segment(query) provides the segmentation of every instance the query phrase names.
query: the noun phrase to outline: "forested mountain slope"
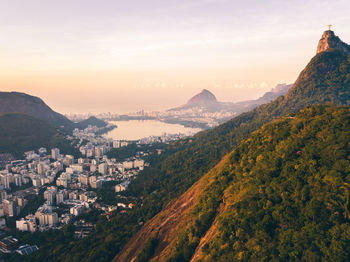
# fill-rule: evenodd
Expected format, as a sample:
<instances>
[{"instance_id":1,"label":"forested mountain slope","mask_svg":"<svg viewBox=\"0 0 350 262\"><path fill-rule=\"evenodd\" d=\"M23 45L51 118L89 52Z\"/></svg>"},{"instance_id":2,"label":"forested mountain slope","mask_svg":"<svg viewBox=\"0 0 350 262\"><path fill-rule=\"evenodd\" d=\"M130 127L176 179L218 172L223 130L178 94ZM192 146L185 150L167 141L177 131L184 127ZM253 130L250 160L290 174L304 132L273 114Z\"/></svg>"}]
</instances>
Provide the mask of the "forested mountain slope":
<instances>
[{"instance_id":1,"label":"forested mountain slope","mask_svg":"<svg viewBox=\"0 0 350 262\"><path fill-rule=\"evenodd\" d=\"M78 154L79 151L72 146L68 140L66 140L65 136L61 129L52 125L45 121L27 115L19 114L6 114L4 115L0 115L0 153L11 153L18 159L23 159L23 152L31 150L36 150L41 147L45 147L49 150L55 147L59 147L62 153L71 154Z\"/></svg>"},{"instance_id":2,"label":"forested mountain slope","mask_svg":"<svg viewBox=\"0 0 350 262\"><path fill-rule=\"evenodd\" d=\"M350 249L347 244L350 239L349 211L350 185L350 128L350 111L348 107L315 106L303 110L297 114L285 117L264 126L246 139L218 165L203 177L184 194L151 220L133 238L128 246L116 257L115 261L131 261L137 254L136 261L176 261L203 261L320 261L324 259L328 261L344 261L350 256Z\"/></svg>"},{"instance_id":3,"label":"forested mountain slope","mask_svg":"<svg viewBox=\"0 0 350 262\"><path fill-rule=\"evenodd\" d=\"M43 100L38 97L32 96L24 93L14 92L0 92L0 114L16 113L30 116L46 121L52 125L57 126L64 127L67 131L73 129L74 123L64 116L52 110Z\"/></svg>"},{"instance_id":4,"label":"forested mountain slope","mask_svg":"<svg viewBox=\"0 0 350 262\"><path fill-rule=\"evenodd\" d=\"M345 52L335 49L329 49L316 55L301 73L297 80L285 97L281 97L270 103L260 106L249 112L241 115L213 129L198 134L189 142L181 147L174 153L154 167L146 171L131 184L129 191L131 195L144 195L144 217L148 219L172 199L176 198L213 167L245 137L252 132L267 123L289 113L296 112L307 106L315 104L330 103L338 105L350 105L350 66L349 55ZM122 252L130 249L131 240Z\"/></svg>"}]
</instances>

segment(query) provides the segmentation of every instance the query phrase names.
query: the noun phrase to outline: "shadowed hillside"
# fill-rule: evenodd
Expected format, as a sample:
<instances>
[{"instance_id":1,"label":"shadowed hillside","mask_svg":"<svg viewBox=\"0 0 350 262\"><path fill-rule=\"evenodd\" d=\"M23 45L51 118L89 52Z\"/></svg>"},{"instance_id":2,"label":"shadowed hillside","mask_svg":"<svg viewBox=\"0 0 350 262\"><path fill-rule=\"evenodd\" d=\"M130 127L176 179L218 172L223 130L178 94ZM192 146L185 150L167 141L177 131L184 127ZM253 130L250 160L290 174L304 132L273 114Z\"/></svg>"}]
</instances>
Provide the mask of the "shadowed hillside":
<instances>
[{"instance_id":1,"label":"shadowed hillside","mask_svg":"<svg viewBox=\"0 0 350 262\"><path fill-rule=\"evenodd\" d=\"M28 115L48 122L53 125L63 127L67 130L72 130L75 124L64 116L54 111L48 106L40 98L23 93L13 92L0 92L0 114L13 113Z\"/></svg>"},{"instance_id":2,"label":"shadowed hillside","mask_svg":"<svg viewBox=\"0 0 350 262\"><path fill-rule=\"evenodd\" d=\"M0 153L11 153L19 159L23 159L23 152L30 150L36 150L40 147L45 147L48 149L59 147L63 153L70 154L76 154L79 152L65 139L63 131L58 128L53 126L45 121L27 115L15 114L7 114L3 115L0 115Z\"/></svg>"}]
</instances>

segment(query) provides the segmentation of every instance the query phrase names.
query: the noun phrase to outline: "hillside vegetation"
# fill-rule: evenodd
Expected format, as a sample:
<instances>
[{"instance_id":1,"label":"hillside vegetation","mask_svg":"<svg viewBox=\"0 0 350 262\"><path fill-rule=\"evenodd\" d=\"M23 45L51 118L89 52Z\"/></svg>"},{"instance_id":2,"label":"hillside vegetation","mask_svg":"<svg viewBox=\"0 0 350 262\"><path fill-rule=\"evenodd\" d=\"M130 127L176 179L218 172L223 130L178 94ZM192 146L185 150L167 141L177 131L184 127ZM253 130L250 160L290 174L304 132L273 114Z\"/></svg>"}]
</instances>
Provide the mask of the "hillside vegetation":
<instances>
[{"instance_id":1,"label":"hillside vegetation","mask_svg":"<svg viewBox=\"0 0 350 262\"><path fill-rule=\"evenodd\" d=\"M0 153L10 153L19 159L23 159L23 152L30 150L36 150L40 147L45 147L49 150L55 147L59 147L62 153L71 154L78 154L78 152L65 138L62 131L57 127L51 125L45 121L30 116L19 114L6 114L4 115L0 115Z\"/></svg>"},{"instance_id":2,"label":"hillside vegetation","mask_svg":"<svg viewBox=\"0 0 350 262\"><path fill-rule=\"evenodd\" d=\"M195 246L199 243L199 239L205 235L205 228L213 227L215 234L209 238L205 238L193 261L347 261L349 257L350 225L349 201L350 195L350 108L322 107L308 108L292 117L286 117L276 122L266 125L247 139L231 153L223 171L215 177L215 182L205 188L197 205L193 210L192 223L180 232L169 261L187 261ZM221 211L211 226L216 211Z\"/></svg>"},{"instance_id":3,"label":"hillside vegetation","mask_svg":"<svg viewBox=\"0 0 350 262\"><path fill-rule=\"evenodd\" d=\"M348 107L338 108L327 106L314 106L264 126L245 140L218 165L181 197L150 221L130 242L134 241L135 245L130 245L114 261L131 261L137 254L136 261L307 261L347 261L350 254L348 243L350 239L350 208L349 204L350 194L350 111ZM189 195L191 200L185 209L175 207L184 206L183 198L189 199ZM151 252L146 252L149 248L150 243L155 243ZM144 239L143 247L138 246L140 238Z\"/></svg>"},{"instance_id":4,"label":"hillside vegetation","mask_svg":"<svg viewBox=\"0 0 350 262\"><path fill-rule=\"evenodd\" d=\"M100 128L107 126L107 123L104 121L93 116L92 116L87 119L81 121L75 124L76 127L80 129L84 129L88 127L89 125L94 126L96 126Z\"/></svg>"},{"instance_id":5,"label":"hillside vegetation","mask_svg":"<svg viewBox=\"0 0 350 262\"><path fill-rule=\"evenodd\" d=\"M258 128L267 123L289 113L296 112L309 105L327 103L339 105L350 105L350 60L347 54L337 50L330 50L316 55L301 73L294 85L285 97L281 97L274 101L258 107L250 112L241 115L211 130L199 133L193 139L157 165L141 174L129 187L130 194L137 195L143 195L145 199L144 209L146 213L145 219L150 217L163 207L172 199L176 198L219 162L222 157L236 147L242 139ZM126 251L130 244L125 247Z\"/></svg>"}]
</instances>

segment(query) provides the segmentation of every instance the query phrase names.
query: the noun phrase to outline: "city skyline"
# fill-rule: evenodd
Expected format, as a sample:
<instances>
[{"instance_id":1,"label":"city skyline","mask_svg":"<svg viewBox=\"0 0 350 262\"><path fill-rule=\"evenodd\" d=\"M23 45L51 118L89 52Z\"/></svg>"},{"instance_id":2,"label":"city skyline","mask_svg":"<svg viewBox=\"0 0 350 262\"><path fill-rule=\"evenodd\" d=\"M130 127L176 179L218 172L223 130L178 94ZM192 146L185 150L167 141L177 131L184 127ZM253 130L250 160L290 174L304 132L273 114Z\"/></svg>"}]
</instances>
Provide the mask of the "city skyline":
<instances>
[{"instance_id":1,"label":"city skyline","mask_svg":"<svg viewBox=\"0 0 350 262\"><path fill-rule=\"evenodd\" d=\"M166 109L181 104L205 87L213 92L220 101L238 101L257 98L279 83L293 83L306 63L315 55L317 42L329 24L333 24L332 30L344 41L349 42L350 35L348 12L350 4L346 1L294 1L286 3L278 1L228 1L224 0L168 1L133 1L129 3L122 1L60 1L56 3L40 0L27 2L4 0L0 12L0 25L4 41L0 42L0 85L2 91L18 91L41 97L54 109L62 113L73 113L128 112L143 109L149 111Z\"/></svg>"}]
</instances>

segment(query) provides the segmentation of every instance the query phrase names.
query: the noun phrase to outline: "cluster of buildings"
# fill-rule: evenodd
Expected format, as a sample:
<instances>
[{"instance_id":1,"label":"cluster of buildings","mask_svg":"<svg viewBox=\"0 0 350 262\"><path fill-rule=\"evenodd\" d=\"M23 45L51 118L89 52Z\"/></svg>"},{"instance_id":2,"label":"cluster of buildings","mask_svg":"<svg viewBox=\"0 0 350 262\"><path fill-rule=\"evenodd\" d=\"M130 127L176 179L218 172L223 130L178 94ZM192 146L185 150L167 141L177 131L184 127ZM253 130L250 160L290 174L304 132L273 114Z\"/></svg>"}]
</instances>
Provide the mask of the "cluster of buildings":
<instances>
[{"instance_id":1,"label":"cluster of buildings","mask_svg":"<svg viewBox=\"0 0 350 262\"><path fill-rule=\"evenodd\" d=\"M133 119L152 119L161 121L166 122L172 122L176 121L177 123L186 122L188 123L191 122L199 124L204 127L213 127L218 125L226 119L234 118L238 114L232 109L224 109L220 110L210 111L204 107L198 106L197 107L185 108L180 108L177 110L171 110L148 112L144 112L144 110L127 114L122 117L118 114L108 113L104 113L97 116L102 119L118 121L118 120ZM80 118L85 118L86 116L81 115Z\"/></svg>"},{"instance_id":2,"label":"cluster of buildings","mask_svg":"<svg viewBox=\"0 0 350 262\"><path fill-rule=\"evenodd\" d=\"M5 166L0 171L0 229L6 228L6 218L16 218L16 228L21 231L35 232L61 228L65 224L70 223L73 219L76 230L75 234L76 238L82 238L94 231L94 225L78 217L79 215L89 212L92 208L100 210L108 219L115 210L120 209L122 213L135 206L128 198L116 201L112 206L102 202L97 196L98 190L102 188L105 183L116 184L114 188L106 186L106 190L113 190L120 197L118 193L126 190L129 184L147 164L141 157L147 156L149 152L138 152L135 156L119 161L114 158L108 158L106 154L111 148L119 148L127 146L130 142L126 141L114 141L98 134L99 128L90 126L83 130L74 129L72 136L66 137L79 142L77 146L82 154L80 158L62 154L58 148L54 148L49 151L45 148L25 152L25 159L7 161ZM7 235L0 244L0 252L17 252L23 255L36 251L39 247L26 245L20 245L17 240ZM164 135L160 137L151 137L138 141L138 143L149 144L156 142L165 142L180 138L179 135ZM45 202L31 214L21 215L21 212L25 206L30 204L33 199L39 198Z\"/></svg>"},{"instance_id":3,"label":"cluster of buildings","mask_svg":"<svg viewBox=\"0 0 350 262\"><path fill-rule=\"evenodd\" d=\"M54 182L56 175L63 170L63 163L55 157L52 158L46 154L46 148L40 148L36 154L33 150L25 153L26 159L22 160L13 161L0 171L0 217L14 217L19 215L21 211L32 197L38 194L40 187ZM53 152L57 151L56 148Z\"/></svg>"},{"instance_id":4,"label":"cluster of buildings","mask_svg":"<svg viewBox=\"0 0 350 262\"><path fill-rule=\"evenodd\" d=\"M102 187L105 182L112 181L116 181L125 185L123 191L130 181L144 168L145 164L144 160L139 158L134 157L123 161L116 161L116 159L109 159L105 154L109 144L100 144L107 141L103 139L92 139L87 143L95 148L95 152L101 150L102 155L96 154L92 157L84 157L76 159L71 155L61 155L59 148L53 148L49 155L45 148L40 148L37 152L33 151L29 151L25 153L25 160L17 160L13 161L0 171L0 228L6 225L4 217L17 217L29 200L38 195L41 189L45 201L44 205L40 206L34 214L30 214L17 220L16 223L16 228L22 231L28 231L33 232L38 230L43 231L52 228L56 228L63 224L68 223L72 218L90 210L94 205L97 199L95 191ZM119 147L126 146L128 142L122 141L114 141L110 146ZM65 210L58 215L57 210L60 204L65 205ZM77 132L78 136L82 133ZM15 188L14 192L10 191Z\"/></svg>"},{"instance_id":5,"label":"cluster of buildings","mask_svg":"<svg viewBox=\"0 0 350 262\"><path fill-rule=\"evenodd\" d=\"M91 207L95 207L94 203L97 199L96 190L102 187L105 182L112 181L122 181L126 186L145 166L144 160L138 158L130 159L120 162L115 159L109 159L105 156L92 158L82 158L76 159L70 155L61 155L58 149L56 148L51 150L51 155L47 157L39 157L36 161L40 161L36 164L35 187L40 187L45 189L43 195L45 202L36 212L16 221L16 228L22 231L29 231L33 232L38 230L42 231L58 227L69 222L72 218L81 214L89 211ZM60 209L60 203L65 207L61 212L60 217L56 211ZM19 215L19 210L17 213L11 216ZM56 171L55 167L59 167Z\"/></svg>"},{"instance_id":6,"label":"cluster of buildings","mask_svg":"<svg viewBox=\"0 0 350 262\"><path fill-rule=\"evenodd\" d=\"M170 110L158 113L157 118L162 121L166 122L170 120L173 121L177 120L177 122L192 122L201 124L202 126L211 127L217 126L221 123L226 119L230 119L236 116L237 114L236 112L232 111L223 110L211 112L202 107L193 107L191 108L182 109L176 110Z\"/></svg>"},{"instance_id":7,"label":"cluster of buildings","mask_svg":"<svg viewBox=\"0 0 350 262\"><path fill-rule=\"evenodd\" d=\"M13 160L0 171L0 228L6 226L6 217L19 217L16 222L17 230L33 232L39 230L41 231L58 227L69 222L72 218L89 211L93 207L108 213L119 206L107 206L96 202L97 198L96 191L102 187L105 182L114 181L117 185L113 188L116 193L126 190L127 186L147 164L141 157L146 156L148 152L142 152L133 157L118 162L115 158L109 159L106 154L111 148L120 148L128 145L129 141L114 141L98 134L100 128L90 126L83 130L75 129L69 139L79 141L77 146L84 157L76 159L73 155L63 155L58 148L54 148L49 151L45 148L25 152L25 160ZM38 196L42 194L45 201L35 212L24 217L18 216L30 200ZM178 135L164 135L163 136L146 138L137 142L146 144L169 141L169 139L179 139ZM118 203L121 208L132 208L128 204Z\"/></svg>"},{"instance_id":8,"label":"cluster of buildings","mask_svg":"<svg viewBox=\"0 0 350 262\"><path fill-rule=\"evenodd\" d=\"M100 128L99 128L95 126L88 126L88 127L82 130L77 129L77 128L73 130L73 131L71 139L75 139L79 140L78 146L81 153L85 156L89 158L96 157L101 157L107 153L110 149L113 142L113 140L112 139L108 139L102 136L98 135Z\"/></svg>"},{"instance_id":9,"label":"cluster of buildings","mask_svg":"<svg viewBox=\"0 0 350 262\"><path fill-rule=\"evenodd\" d=\"M31 246L27 244L22 245L21 246L19 240L10 235L8 236L7 237L4 233L0 233L0 251L4 253L14 253L16 252L21 255L28 255L38 250L39 248L35 245Z\"/></svg>"},{"instance_id":10,"label":"cluster of buildings","mask_svg":"<svg viewBox=\"0 0 350 262\"><path fill-rule=\"evenodd\" d=\"M172 134L164 133L160 136L151 136L143 138L138 141L139 144L144 144L163 143L169 143L169 142L181 139L188 137L188 134L179 133L177 134Z\"/></svg>"}]
</instances>

